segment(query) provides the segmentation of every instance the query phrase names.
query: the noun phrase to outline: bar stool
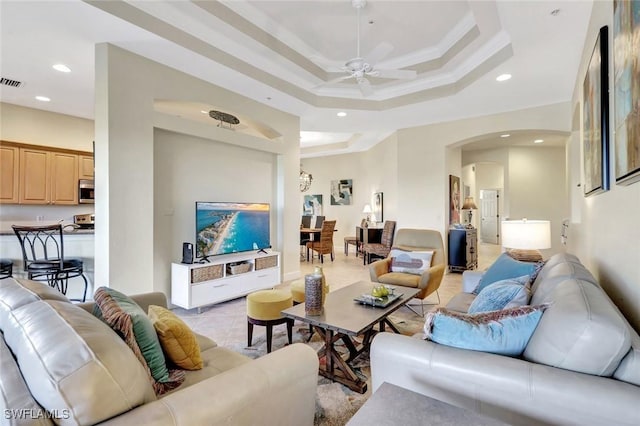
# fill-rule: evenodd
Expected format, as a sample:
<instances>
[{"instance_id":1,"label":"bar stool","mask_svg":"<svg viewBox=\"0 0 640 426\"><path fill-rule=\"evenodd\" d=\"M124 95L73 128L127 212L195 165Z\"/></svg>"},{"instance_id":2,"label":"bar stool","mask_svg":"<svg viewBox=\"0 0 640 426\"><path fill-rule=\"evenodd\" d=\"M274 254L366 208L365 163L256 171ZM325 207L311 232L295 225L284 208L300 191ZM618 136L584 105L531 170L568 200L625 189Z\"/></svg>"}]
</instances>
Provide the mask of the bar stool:
<instances>
[{"instance_id":1,"label":"bar stool","mask_svg":"<svg viewBox=\"0 0 640 426\"><path fill-rule=\"evenodd\" d=\"M0 258L0 279L4 279L7 278L12 277L13 260L7 259L2 258L1 260Z\"/></svg>"},{"instance_id":2,"label":"bar stool","mask_svg":"<svg viewBox=\"0 0 640 426\"><path fill-rule=\"evenodd\" d=\"M81 277L84 282L84 288L83 297L79 301L85 302L88 286L88 282L83 270L83 261L79 258L65 258L62 224L43 226L21 226L11 225L20 243L23 256L24 270L27 274L28 279L38 281L45 281L52 287L57 288L63 295L67 293L68 282L69 278Z\"/></svg>"},{"instance_id":3,"label":"bar stool","mask_svg":"<svg viewBox=\"0 0 640 426\"><path fill-rule=\"evenodd\" d=\"M288 343L292 344L292 337L293 319L286 318L281 315L281 311L293 306L292 297L290 291L273 289L259 291L249 294L246 299L247 305L248 337L248 346L252 346L253 325L266 326L267 346L267 353L271 353L272 341L272 327L279 324L286 323L287 327Z\"/></svg>"}]
</instances>

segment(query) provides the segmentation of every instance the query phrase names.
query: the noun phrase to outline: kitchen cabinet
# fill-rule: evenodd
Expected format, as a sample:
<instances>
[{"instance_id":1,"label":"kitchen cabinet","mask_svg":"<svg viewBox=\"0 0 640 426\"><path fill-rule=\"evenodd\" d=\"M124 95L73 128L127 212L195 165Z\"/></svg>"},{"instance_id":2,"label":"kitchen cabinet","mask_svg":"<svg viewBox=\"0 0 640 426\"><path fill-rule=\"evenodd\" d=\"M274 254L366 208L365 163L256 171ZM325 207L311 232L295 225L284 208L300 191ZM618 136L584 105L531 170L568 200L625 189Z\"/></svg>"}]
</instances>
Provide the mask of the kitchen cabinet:
<instances>
[{"instance_id":1,"label":"kitchen cabinet","mask_svg":"<svg viewBox=\"0 0 640 426\"><path fill-rule=\"evenodd\" d=\"M47 204L70 205L78 204L78 155L72 153L52 151L36 148L20 147L20 155L19 204Z\"/></svg>"},{"instance_id":2,"label":"kitchen cabinet","mask_svg":"<svg viewBox=\"0 0 640 426\"><path fill-rule=\"evenodd\" d=\"M18 203L19 199L19 147L0 145L0 203Z\"/></svg>"},{"instance_id":3,"label":"kitchen cabinet","mask_svg":"<svg viewBox=\"0 0 640 426\"><path fill-rule=\"evenodd\" d=\"M78 155L78 179L94 179L94 163L93 156L89 155Z\"/></svg>"}]
</instances>

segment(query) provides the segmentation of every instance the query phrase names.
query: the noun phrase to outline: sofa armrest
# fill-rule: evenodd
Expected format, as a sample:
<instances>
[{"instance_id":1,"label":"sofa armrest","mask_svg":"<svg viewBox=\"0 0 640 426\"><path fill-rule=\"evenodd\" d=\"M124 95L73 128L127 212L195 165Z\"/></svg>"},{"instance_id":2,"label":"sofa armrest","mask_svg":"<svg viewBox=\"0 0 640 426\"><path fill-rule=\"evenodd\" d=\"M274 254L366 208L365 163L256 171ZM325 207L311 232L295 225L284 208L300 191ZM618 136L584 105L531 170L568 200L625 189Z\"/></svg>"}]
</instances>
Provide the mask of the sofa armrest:
<instances>
[{"instance_id":1,"label":"sofa armrest","mask_svg":"<svg viewBox=\"0 0 640 426\"><path fill-rule=\"evenodd\" d=\"M318 372L318 357L313 349L305 344L297 343L283 348L188 387L176 391L156 401L141 406L103 423L103 425L110 425L152 424L156 426L167 426L171 425L192 426L226 424L259 425L312 425L315 413L315 403Z\"/></svg>"},{"instance_id":2,"label":"sofa armrest","mask_svg":"<svg viewBox=\"0 0 640 426\"><path fill-rule=\"evenodd\" d=\"M390 268L391 260L390 258L386 258L374 262L369 265L370 276L371 282L378 282L378 277L389 272Z\"/></svg>"},{"instance_id":3,"label":"sofa armrest","mask_svg":"<svg viewBox=\"0 0 640 426\"><path fill-rule=\"evenodd\" d=\"M640 387L609 378L589 375L529 362L525 360L498 355L450 347L411 337L387 333L379 333L372 342L371 355L372 386L374 391L384 382L397 385L442 401L515 424L536 423L567 424L637 424Z\"/></svg>"},{"instance_id":4,"label":"sofa armrest","mask_svg":"<svg viewBox=\"0 0 640 426\"><path fill-rule=\"evenodd\" d=\"M465 270L462 275L462 292L467 293L472 293L478 285L485 271L471 270Z\"/></svg>"}]
</instances>

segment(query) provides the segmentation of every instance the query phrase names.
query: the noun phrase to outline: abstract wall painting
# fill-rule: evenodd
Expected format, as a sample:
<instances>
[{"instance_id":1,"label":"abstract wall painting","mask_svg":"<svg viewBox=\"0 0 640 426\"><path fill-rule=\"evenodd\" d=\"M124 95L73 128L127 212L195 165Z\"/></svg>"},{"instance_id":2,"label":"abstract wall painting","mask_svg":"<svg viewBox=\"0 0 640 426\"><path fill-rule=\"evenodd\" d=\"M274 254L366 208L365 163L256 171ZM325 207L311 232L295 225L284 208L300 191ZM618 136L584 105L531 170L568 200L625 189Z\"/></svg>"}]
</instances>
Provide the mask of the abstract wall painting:
<instances>
[{"instance_id":1,"label":"abstract wall painting","mask_svg":"<svg viewBox=\"0 0 640 426\"><path fill-rule=\"evenodd\" d=\"M353 196L352 179L343 179L341 180L337 180L331 181L331 205L351 205Z\"/></svg>"},{"instance_id":2,"label":"abstract wall painting","mask_svg":"<svg viewBox=\"0 0 640 426\"><path fill-rule=\"evenodd\" d=\"M617 184L627 185L640 180L640 1L614 0L613 39L614 53L614 92L615 178Z\"/></svg>"},{"instance_id":3,"label":"abstract wall painting","mask_svg":"<svg viewBox=\"0 0 640 426\"><path fill-rule=\"evenodd\" d=\"M584 179L584 195L588 196L609 190L609 118L608 85L608 27L604 26L600 30L588 67L583 84L583 145Z\"/></svg>"},{"instance_id":4,"label":"abstract wall painting","mask_svg":"<svg viewBox=\"0 0 640 426\"><path fill-rule=\"evenodd\" d=\"M304 195L303 215L322 216L322 204L323 196L320 194L313 195Z\"/></svg>"}]
</instances>

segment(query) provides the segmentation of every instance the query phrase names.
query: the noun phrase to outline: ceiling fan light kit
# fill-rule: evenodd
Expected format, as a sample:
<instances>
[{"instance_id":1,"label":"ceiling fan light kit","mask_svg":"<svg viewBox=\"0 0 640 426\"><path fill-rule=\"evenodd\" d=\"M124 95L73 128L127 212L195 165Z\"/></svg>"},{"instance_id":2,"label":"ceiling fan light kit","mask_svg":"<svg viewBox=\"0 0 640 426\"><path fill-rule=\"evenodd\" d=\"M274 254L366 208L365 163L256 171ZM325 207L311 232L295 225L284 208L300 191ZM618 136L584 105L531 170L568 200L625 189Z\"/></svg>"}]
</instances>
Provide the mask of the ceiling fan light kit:
<instances>
[{"instance_id":1,"label":"ceiling fan light kit","mask_svg":"<svg viewBox=\"0 0 640 426\"><path fill-rule=\"evenodd\" d=\"M393 46L387 42L382 42L373 49L366 58L360 55L360 10L364 8L367 4L367 0L352 0L351 4L357 11L357 44L356 57L348 60L342 68L348 75L336 78L325 83L326 84L331 84L343 81L352 78L356 81L361 92L365 96L369 96L374 92L370 82L366 77L373 77L393 79L414 79L418 74L413 70L391 70L377 69L374 64L381 60L392 52Z\"/></svg>"}]
</instances>

